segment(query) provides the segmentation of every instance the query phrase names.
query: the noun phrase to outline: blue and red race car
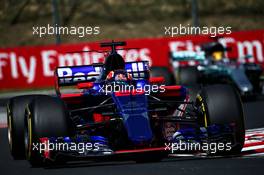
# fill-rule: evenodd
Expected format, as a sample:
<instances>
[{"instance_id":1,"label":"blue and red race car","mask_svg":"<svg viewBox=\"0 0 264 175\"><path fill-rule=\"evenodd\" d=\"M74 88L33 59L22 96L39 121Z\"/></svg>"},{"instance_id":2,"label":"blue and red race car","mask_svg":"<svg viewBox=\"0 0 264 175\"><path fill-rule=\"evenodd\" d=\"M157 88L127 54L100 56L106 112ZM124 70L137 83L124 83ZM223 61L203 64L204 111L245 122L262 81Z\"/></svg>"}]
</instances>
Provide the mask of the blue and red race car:
<instances>
[{"instance_id":1,"label":"blue and red race car","mask_svg":"<svg viewBox=\"0 0 264 175\"><path fill-rule=\"evenodd\" d=\"M196 100L191 101L189 97L189 91L186 87L179 85L165 86L163 77L150 77L149 63L145 61L133 62L124 62L123 58L118 54L116 47L125 46L125 42L101 43L101 47L112 47L105 59L104 64L96 64L79 66L59 67L55 70L57 96L41 95L32 95L20 96L12 98L7 105L8 135L11 152L14 159L26 159L34 166L41 166L47 163L55 164L65 162L69 160L98 160L117 159L121 158L130 159L140 162L145 161L158 161L172 153L203 152L209 155L224 155L239 154L243 146L245 130L242 105L238 93L231 87L227 85L216 85L204 87L197 96ZM180 150L178 144L189 144L195 144ZM69 93L72 86L78 92ZM223 146L216 148L219 143ZM207 147L198 146L207 144Z\"/></svg>"}]
</instances>

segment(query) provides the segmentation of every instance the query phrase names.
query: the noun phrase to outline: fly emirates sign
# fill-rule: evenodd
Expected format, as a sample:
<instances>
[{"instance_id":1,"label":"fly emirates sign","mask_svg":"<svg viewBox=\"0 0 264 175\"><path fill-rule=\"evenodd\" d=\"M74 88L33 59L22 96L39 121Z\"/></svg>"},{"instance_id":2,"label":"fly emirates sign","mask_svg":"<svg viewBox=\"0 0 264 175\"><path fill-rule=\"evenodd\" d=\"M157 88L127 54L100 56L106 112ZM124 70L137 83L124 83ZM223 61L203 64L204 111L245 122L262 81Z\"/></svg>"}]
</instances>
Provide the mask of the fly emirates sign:
<instances>
[{"instance_id":1,"label":"fly emirates sign","mask_svg":"<svg viewBox=\"0 0 264 175\"><path fill-rule=\"evenodd\" d=\"M15 85L14 88L27 87L45 87L50 86L54 83L53 79L54 75L54 71L57 66L59 66L90 65L88 64L103 62L106 54L102 53L92 52L67 53L67 50L63 51L56 49L47 49L41 50L35 49L37 50L29 51L33 53L31 53L16 51L10 51L4 52L0 50L0 79L1 83L0 87L9 87L9 85ZM121 50L117 52L124 57L126 61L148 60L151 64L150 51L148 48L140 48L142 49ZM88 51L91 49L87 46L85 46L77 51ZM35 86L30 86L33 84Z\"/></svg>"},{"instance_id":2,"label":"fly emirates sign","mask_svg":"<svg viewBox=\"0 0 264 175\"><path fill-rule=\"evenodd\" d=\"M82 52L70 53L68 52L80 51L103 50L99 48L98 43L85 43L83 44L74 44L55 46L18 47L14 48L0 48L0 90L25 89L42 88L54 86L54 69L58 66L88 65L94 63L103 62L106 55L106 53L89 52ZM150 65L155 66L164 66L168 67L170 65L169 58L169 53L173 51L188 50L198 51L201 43L212 41L206 36L197 35L199 36L190 36L158 38L137 39L127 40L127 47L132 48L128 50L119 50L119 53L124 57L126 62L144 60L149 61ZM219 40L224 45L233 48L231 52L226 53L228 58L238 58L238 61L245 62L245 55L252 55L253 57L246 61L260 63L264 68L264 30L257 30L259 31L235 32Z\"/></svg>"}]
</instances>

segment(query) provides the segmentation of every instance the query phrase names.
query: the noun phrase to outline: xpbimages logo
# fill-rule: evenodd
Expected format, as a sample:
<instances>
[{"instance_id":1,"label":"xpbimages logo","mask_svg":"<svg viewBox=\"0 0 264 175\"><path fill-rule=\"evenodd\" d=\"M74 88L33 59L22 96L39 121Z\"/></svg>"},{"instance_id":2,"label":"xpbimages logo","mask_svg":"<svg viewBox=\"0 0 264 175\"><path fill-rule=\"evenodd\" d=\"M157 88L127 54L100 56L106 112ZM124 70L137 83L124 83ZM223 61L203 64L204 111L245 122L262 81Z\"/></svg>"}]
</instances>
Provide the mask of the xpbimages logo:
<instances>
[{"instance_id":1,"label":"xpbimages logo","mask_svg":"<svg viewBox=\"0 0 264 175\"><path fill-rule=\"evenodd\" d=\"M232 27L228 26L227 27L221 26L218 27L214 26L209 27L207 26L197 27L199 26L192 26L189 24L188 24L185 26L181 24L178 26L164 26L164 34L173 37L179 35L212 35L210 36L215 37L218 35L226 34L228 35L232 33Z\"/></svg>"},{"instance_id":2,"label":"xpbimages logo","mask_svg":"<svg viewBox=\"0 0 264 175\"><path fill-rule=\"evenodd\" d=\"M219 142L217 143L210 142L210 143L205 142L201 143L197 142L185 142L180 140L179 142L173 143L165 143L165 150L172 152L170 153L172 154L176 152L183 151L199 151L206 152L212 154L214 154L220 151L229 151L232 149L232 145L230 142L224 143Z\"/></svg>"},{"instance_id":3,"label":"xpbimages logo","mask_svg":"<svg viewBox=\"0 0 264 175\"><path fill-rule=\"evenodd\" d=\"M83 143L73 143L75 142L67 143L53 143L48 140L42 143L33 143L32 148L33 151L39 151L39 153L42 153L44 151L75 151L79 153L84 153L88 151L97 151L102 147L104 146L99 143L89 143L91 142Z\"/></svg>"},{"instance_id":4,"label":"xpbimages logo","mask_svg":"<svg viewBox=\"0 0 264 175\"><path fill-rule=\"evenodd\" d=\"M48 24L46 25L48 26L34 26L32 27L33 31L32 34L37 36L42 37L46 35L52 35L56 34L61 35L77 35L77 36L82 38L83 37L86 35L96 35L100 34L100 27L98 26L69 26L71 27L65 26L58 26L56 23L55 26Z\"/></svg>"},{"instance_id":5,"label":"xpbimages logo","mask_svg":"<svg viewBox=\"0 0 264 175\"><path fill-rule=\"evenodd\" d=\"M144 91L145 95L149 95L152 93L164 93L166 89L165 90L165 85L143 85L145 86L138 85L138 86L127 84L119 84L115 82L111 83L113 84L99 85L99 91L100 93L104 93L106 95L113 92L130 93L130 92L143 93Z\"/></svg>"}]
</instances>

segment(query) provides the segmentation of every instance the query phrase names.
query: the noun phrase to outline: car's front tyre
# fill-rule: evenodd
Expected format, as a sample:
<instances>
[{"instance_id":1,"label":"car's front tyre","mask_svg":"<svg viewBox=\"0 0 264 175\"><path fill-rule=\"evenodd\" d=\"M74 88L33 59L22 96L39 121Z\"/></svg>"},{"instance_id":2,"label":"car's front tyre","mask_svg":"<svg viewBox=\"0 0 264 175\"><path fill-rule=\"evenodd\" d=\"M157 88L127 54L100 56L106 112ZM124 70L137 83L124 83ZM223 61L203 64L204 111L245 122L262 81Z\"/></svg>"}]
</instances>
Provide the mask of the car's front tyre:
<instances>
[{"instance_id":1,"label":"car's front tyre","mask_svg":"<svg viewBox=\"0 0 264 175\"><path fill-rule=\"evenodd\" d=\"M25 120L26 125L25 126L25 137L24 142L25 140L26 157L32 166L42 166L44 162L42 156L40 152L35 145L39 145L40 141L40 138L47 137L58 137L71 136L73 130L69 116L69 114L64 103L61 99L54 97L46 96L42 96L44 97L39 97L33 100L30 105L27 106L25 114L26 115Z\"/></svg>"},{"instance_id":2,"label":"car's front tyre","mask_svg":"<svg viewBox=\"0 0 264 175\"><path fill-rule=\"evenodd\" d=\"M25 107L35 98L40 96L42 95L24 95L22 96L18 96L10 99L7 104L7 113L8 133L8 137L9 145L12 157L16 160L21 160L25 159L25 154L24 149L25 151L24 138L24 125L25 125L24 121Z\"/></svg>"},{"instance_id":3,"label":"car's front tyre","mask_svg":"<svg viewBox=\"0 0 264 175\"><path fill-rule=\"evenodd\" d=\"M232 155L241 153L244 144L245 136L245 128L243 110L242 103L239 95L233 87L228 85L211 85L213 86L204 87L198 95L197 98L197 103L201 110L203 114L201 117L201 125L207 127L207 126L216 124L223 125L227 125L232 124L234 127L234 142L232 148L229 150L220 152L226 155Z\"/></svg>"}]
</instances>

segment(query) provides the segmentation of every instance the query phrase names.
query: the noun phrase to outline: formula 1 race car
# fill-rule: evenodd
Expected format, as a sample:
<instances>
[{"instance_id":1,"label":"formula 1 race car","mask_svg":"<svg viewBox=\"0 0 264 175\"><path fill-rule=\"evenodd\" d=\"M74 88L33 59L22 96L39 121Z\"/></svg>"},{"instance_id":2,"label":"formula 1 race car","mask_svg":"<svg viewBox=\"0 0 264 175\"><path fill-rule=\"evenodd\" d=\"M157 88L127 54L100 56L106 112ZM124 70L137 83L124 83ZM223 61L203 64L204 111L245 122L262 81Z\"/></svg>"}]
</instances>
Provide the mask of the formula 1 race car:
<instances>
[{"instance_id":1,"label":"formula 1 race car","mask_svg":"<svg viewBox=\"0 0 264 175\"><path fill-rule=\"evenodd\" d=\"M194 101L189 101L189 90L183 86L165 86L163 77L150 77L148 62L144 61L134 62L125 62L117 52L116 46L124 46L126 42L101 43L101 47L111 47L109 54L105 59L104 64L96 64L79 66L59 67L55 70L57 96L39 95L32 95L20 96L12 98L7 105L8 135L11 153L14 159L26 159L34 166L52 165L74 160L88 160L131 159L138 162L153 161L159 161L174 152L202 153L208 155L228 155L239 154L243 148L245 131L242 105L238 93L229 85L214 85L203 88ZM185 145L190 143L195 144L185 149L177 149L180 143ZM69 93L70 87L74 87L75 93Z\"/></svg>"},{"instance_id":2,"label":"formula 1 race car","mask_svg":"<svg viewBox=\"0 0 264 175\"><path fill-rule=\"evenodd\" d=\"M263 81L261 78L263 71L260 64L245 62L247 63L239 63L236 59L232 60L224 57L224 51L230 51L230 49L225 47L219 42L211 42L201 45L201 51L196 52L190 51L183 51L171 53L171 61L178 83L188 86L192 86L194 87L198 84L206 85L211 84L229 84L236 88L242 97L255 97L263 93ZM179 62L183 61L197 61L199 65L191 66L179 66ZM247 55L244 59L248 59L252 56Z\"/></svg>"}]
</instances>

